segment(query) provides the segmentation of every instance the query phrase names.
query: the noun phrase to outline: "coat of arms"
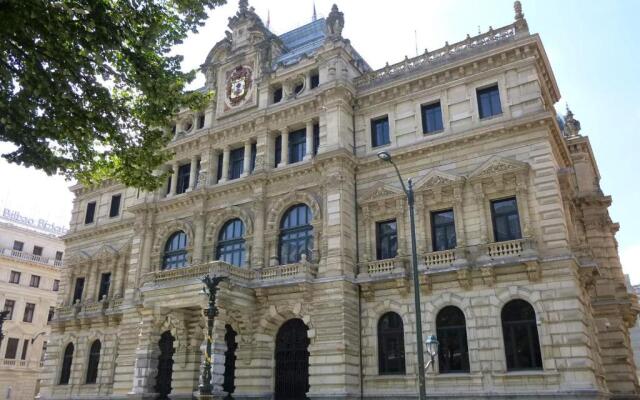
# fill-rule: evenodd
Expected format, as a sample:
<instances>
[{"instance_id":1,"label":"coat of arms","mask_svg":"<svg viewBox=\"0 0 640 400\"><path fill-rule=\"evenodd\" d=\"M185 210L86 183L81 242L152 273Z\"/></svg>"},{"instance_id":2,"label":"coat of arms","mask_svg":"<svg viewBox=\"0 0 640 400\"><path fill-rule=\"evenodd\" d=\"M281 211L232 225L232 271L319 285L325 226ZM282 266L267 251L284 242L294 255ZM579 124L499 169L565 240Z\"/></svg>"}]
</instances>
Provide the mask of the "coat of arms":
<instances>
[{"instance_id":1,"label":"coat of arms","mask_svg":"<svg viewBox=\"0 0 640 400\"><path fill-rule=\"evenodd\" d=\"M235 106L241 103L245 98L249 92L252 83L251 76L251 69L246 66L238 66L233 71L227 80L226 91L226 97L230 106Z\"/></svg>"}]
</instances>

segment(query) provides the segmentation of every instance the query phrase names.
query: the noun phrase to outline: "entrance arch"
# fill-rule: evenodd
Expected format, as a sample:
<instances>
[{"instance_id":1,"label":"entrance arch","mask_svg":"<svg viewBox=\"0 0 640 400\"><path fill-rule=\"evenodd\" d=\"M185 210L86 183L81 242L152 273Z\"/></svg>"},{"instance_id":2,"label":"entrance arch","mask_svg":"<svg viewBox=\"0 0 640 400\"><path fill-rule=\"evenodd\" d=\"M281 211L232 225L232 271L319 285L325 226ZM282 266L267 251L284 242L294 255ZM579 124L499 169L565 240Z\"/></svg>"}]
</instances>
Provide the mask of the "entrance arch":
<instances>
[{"instance_id":1,"label":"entrance arch","mask_svg":"<svg viewBox=\"0 0 640 400\"><path fill-rule=\"evenodd\" d=\"M276 336L275 351L275 385L274 396L275 400L296 400L305 399L309 388L309 354L308 350L309 340L307 336L308 328L301 319L291 319L284 323L280 328Z\"/></svg>"},{"instance_id":2,"label":"entrance arch","mask_svg":"<svg viewBox=\"0 0 640 400\"><path fill-rule=\"evenodd\" d=\"M173 366L174 342L175 339L172 335L170 331L167 331L162 334L158 344L159 344L160 353L158 359L158 364L156 382L154 389L158 395L155 399L162 400L168 400L172 389L171 385L172 381Z\"/></svg>"}]
</instances>

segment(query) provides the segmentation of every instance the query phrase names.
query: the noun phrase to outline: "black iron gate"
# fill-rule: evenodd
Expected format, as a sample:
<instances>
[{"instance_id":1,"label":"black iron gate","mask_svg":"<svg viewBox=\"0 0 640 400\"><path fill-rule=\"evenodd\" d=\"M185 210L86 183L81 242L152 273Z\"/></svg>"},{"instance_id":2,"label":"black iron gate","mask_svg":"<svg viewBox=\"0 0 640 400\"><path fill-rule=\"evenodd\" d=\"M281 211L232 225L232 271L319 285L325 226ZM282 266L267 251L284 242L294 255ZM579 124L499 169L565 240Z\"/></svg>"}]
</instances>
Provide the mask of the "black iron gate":
<instances>
[{"instance_id":1,"label":"black iron gate","mask_svg":"<svg viewBox=\"0 0 640 400\"><path fill-rule=\"evenodd\" d=\"M158 360L158 370L156 378L155 391L158 395L155 399L162 400L166 400L170 398L168 396L172 389L171 385L172 381L173 363L173 359L174 349L173 344L175 339L168 330L162 334L159 342L160 354Z\"/></svg>"},{"instance_id":2,"label":"black iron gate","mask_svg":"<svg viewBox=\"0 0 640 400\"><path fill-rule=\"evenodd\" d=\"M222 386L224 391L228 393L227 399L233 399L232 395L235 389L235 365L236 357L235 353L238 346L235 339L237 334L230 325L226 325L225 341L227 348L225 355L225 368L223 385Z\"/></svg>"},{"instance_id":3,"label":"black iron gate","mask_svg":"<svg viewBox=\"0 0 640 400\"><path fill-rule=\"evenodd\" d=\"M275 400L298 400L305 399L309 388L309 354L308 349L309 341L307 335L308 328L301 319L291 319L283 324L279 330L276 337L275 360L276 365L275 372Z\"/></svg>"}]
</instances>

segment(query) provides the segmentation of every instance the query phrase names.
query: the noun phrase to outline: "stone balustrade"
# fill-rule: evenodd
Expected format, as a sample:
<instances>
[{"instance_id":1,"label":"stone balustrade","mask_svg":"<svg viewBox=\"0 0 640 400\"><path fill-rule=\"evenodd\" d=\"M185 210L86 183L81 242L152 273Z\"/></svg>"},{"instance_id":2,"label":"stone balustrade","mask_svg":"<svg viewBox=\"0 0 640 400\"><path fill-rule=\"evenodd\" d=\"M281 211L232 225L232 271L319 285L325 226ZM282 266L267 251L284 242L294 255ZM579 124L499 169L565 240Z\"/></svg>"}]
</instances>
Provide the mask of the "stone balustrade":
<instances>
[{"instance_id":1,"label":"stone balustrade","mask_svg":"<svg viewBox=\"0 0 640 400\"><path fill-rule=\"evenodd\" d=\"M533 241L527 238L498 242L488 243L485 248L485 256L492 260L497 259L504 258L525 256L531 253L534 253L533 245Z\"/></svg>"},{"instance_id":2,"label":"stone balustrade","mask_svg":"<svg viewBox=\"0 0 640 400\"><path fill-rule=\"evenodd\" d=\"M62 267L62 260L58 260L47 257L40 256L29 253L8 248L0 248L0 256L16 259L24 260L53 267Z\"/></svg>"},{"instance_id":3,"label":"stone balustrade","mask_svg":"<svg viewBox=\"0 0 640 400\"><path fill-rule=\"evenodd\" d=\"M424 263L427 268L446 266L452 265L456 260L456 249L449 249L451 250L437 251L424 254Z\"/></svg>"},{"instance_id":4,"label":"stone balustrade","mask_svg":"<svg viewBox=\"0 0 640 400\"><path fill-rule=\"evenodd\" d=\"M35 369L40 368L44 365L39 361L27 360L9 359L4 358L0 360L0 366L12 369Z\"/></svg>"},{"instance_id":5,"label":"stone balustrade","mask_svg":"<svg viewBox=\"0 0 640 400\"><path fill-rule=\"evenodd\" d=\"M381 276L384 276L396 273L401 274L406 273L405 260L399 257L390 259L378 260L362 263L359 266L359 277L369 277L373 278Z\"/></svg>"}]
</instances>

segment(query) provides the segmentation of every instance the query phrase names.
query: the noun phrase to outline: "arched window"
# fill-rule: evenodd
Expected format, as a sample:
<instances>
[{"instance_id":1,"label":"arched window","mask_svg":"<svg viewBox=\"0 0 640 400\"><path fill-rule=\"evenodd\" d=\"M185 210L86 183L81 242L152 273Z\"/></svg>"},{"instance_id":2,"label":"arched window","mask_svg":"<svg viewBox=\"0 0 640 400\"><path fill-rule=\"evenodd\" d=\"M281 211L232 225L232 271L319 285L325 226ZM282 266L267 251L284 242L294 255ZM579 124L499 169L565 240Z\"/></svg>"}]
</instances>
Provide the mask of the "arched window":
<instances>
[{"instance_id":1,"label":"arched window","mask_svg":"<svg viewBox=\"0 0 640 400\"><path fill-rule=\"evenodd\" d=\"M437 314L436 321L437 338L440 342L438 354L439 369L439 373L465 372L469 372L469 363L465 316L460 309L454 306L446 306Z\"/></svg>"},{"instance_id":2,"label":"arched window","mask_svg":"<svg viewBox=\"0 0 640 400\"><path fill-rule=\"evenodd\" d=\"M64 353L62 363L62 367L61 371L59 385L65 385L69 383L70 379L72 363L73 360L74 346L71 342L66 347Z\"/></svg>"},{"instance_id":3,"label":"arched window","mask_svg":"<svg viewBox=\"0 0 640 400\"><path fill-rule=\"evenodd\" d=\"M95 340L92 344L90 349L86 379L86 383L91 384L96 383L97 379L100 358L101 344L100 340Z\"/></svg>"},{"instance_id":4,"label":"arched window","mask_svg":"<svg viewBox=\"0 0 640 400\"><path fill-rule=\"evenodd\" d=\"M300 261L302 254L306 254L308 260L311 260L311 253L313 246L313 228L311 224L312 217L312 213L309 207L304 204L299 204L289 208L282 218L280 226L279 260L281 264L295 263Z\"/></svg>"},{"instance_id":5,"label":"arched window","mask_svg":"<svg viewBox=\"0 0 640 400\"><path fill-rule=\"evenodd\" d=\"M162 269L174 269L184 267L187 261L187 253L186 249L187 245L187 235L182 231L177 231L170 236L165 245L163 258Z\"/></svg>"},{"instance_id":6,"label":"arched window","mask_svg":"<svg viewBox=\"0 0 640 400\"><path fill-rule=\"evenodd\" d=\"M236 218L226 222L219 233L216 254L217 259L239 267L245 264L245 241L243 237L244 235L244 225L242 221Z\"/></svg>"},{"instance_id":7,"label":"arched window","mask_svg":"<svg viewBox=\"0 0 640 400\"><path fill-rule=\"evenodd\" d=\"M503 307L501 315L503 331L505 351L508 370L542 369L541 355L537 328L535 312L532 306L524 300L517 299L509 302Z\"/></svg>"},{"instance_id":8,"label":"arched window","mask_svg":"<svg viewBox=\"0 0 640 400\"><path fill-rule=\"evenodd\" d=\"M401 317L396 313L392 312L388 312L381 317L378 323L378 347L379 369L379 374L405 374L405 361L404 338L403 323Z\"/></svg>"}]
</instances>

